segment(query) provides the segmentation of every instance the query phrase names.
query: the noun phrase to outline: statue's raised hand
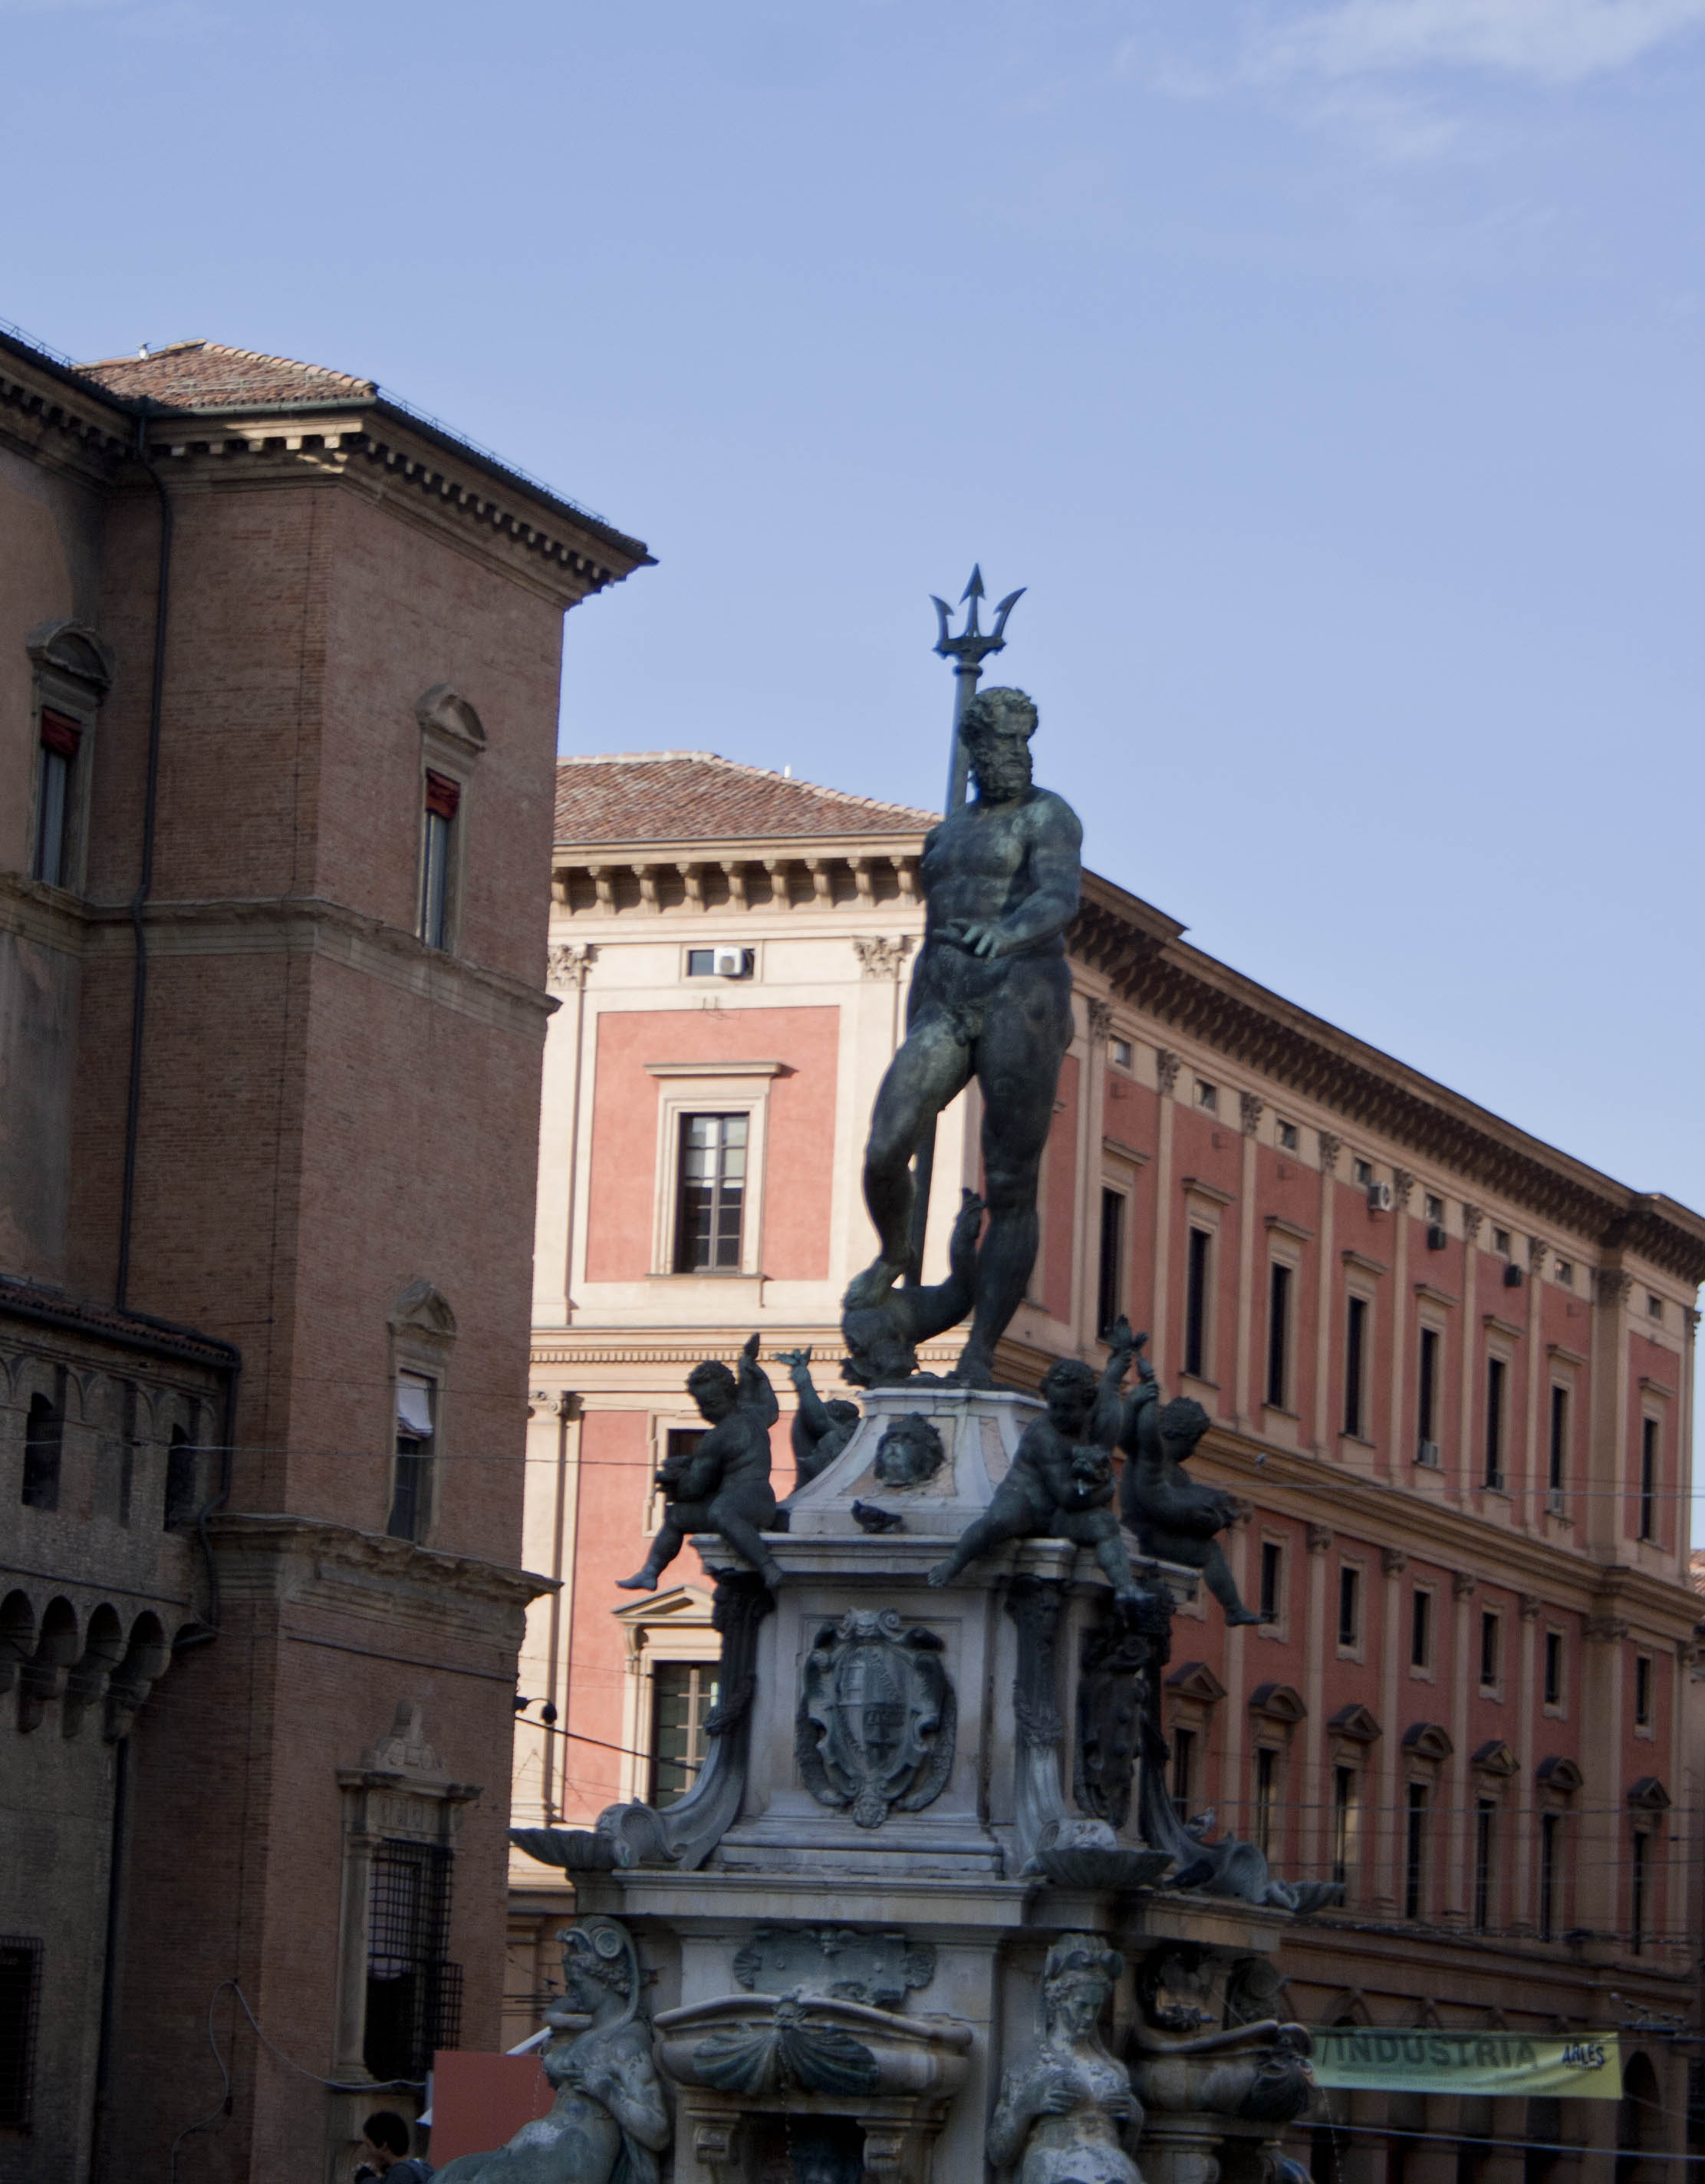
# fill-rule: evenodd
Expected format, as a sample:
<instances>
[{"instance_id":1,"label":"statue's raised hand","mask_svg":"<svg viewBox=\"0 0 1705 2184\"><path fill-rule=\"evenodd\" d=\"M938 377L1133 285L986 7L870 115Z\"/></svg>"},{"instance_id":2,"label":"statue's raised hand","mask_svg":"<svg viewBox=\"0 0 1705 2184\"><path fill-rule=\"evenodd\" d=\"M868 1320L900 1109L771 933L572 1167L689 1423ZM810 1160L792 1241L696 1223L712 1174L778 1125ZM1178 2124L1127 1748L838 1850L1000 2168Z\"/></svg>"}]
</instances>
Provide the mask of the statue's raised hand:
<instances>
[{"instance_id":1,"label":"statue's raised hand","mask_svg":"<svg viewBox=\"0 0 1705 2184\"><path fill-rule=\"evenodd\" d=\"M809 1368L812 1355L811 1348L808 1346L799 1350L777 1351L774 1353L776 1362L788 1368L791 1375L796 1379Z\"/></svg>"}]
</instances>

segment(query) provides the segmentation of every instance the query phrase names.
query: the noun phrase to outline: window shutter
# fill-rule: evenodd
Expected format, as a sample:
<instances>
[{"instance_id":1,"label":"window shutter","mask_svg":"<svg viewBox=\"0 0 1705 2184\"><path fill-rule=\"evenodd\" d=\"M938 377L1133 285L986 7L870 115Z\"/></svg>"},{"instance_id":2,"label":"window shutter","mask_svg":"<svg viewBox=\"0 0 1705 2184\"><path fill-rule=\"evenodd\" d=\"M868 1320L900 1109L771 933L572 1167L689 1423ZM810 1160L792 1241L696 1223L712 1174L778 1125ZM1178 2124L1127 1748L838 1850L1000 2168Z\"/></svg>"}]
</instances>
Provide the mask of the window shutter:
<instances>
[{"instance_id":1,"label":"window shutter","mask_svg":"<svg viewBox=\"0 0 1705 2184\"><path fill-rule=\"evenodd\" d=\"M453 779L430 769L426 773L426 809L430 813L452 821L456 816L461 791L460 784Z\"/></svg>"},{"instance_id":2,"label":"window shutter","mask_svg":"<svg viewBox=\"0 0 1705 2184\"><path fill-rule=\"evenodd\" d=\"M40 716L40 740L42 746L70 760L74 760L78 753L82 730L79 723L59 713L44 709Z\"/></svg>"}]
</instances>

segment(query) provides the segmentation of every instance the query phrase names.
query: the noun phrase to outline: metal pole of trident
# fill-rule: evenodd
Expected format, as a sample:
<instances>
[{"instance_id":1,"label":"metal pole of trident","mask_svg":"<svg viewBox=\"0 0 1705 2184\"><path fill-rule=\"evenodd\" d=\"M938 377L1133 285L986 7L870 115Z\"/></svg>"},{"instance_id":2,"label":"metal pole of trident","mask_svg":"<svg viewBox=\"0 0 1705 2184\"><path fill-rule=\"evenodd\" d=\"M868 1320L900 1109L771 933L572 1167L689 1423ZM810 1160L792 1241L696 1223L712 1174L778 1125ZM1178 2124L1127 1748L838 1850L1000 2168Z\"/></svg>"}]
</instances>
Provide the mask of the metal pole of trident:
<instances>
[{"instance_id":1,"label":"metal pole of trident","mask_svg":"<svg viewBox=\"0 0 1705 2184\"><path fill-rule=\"evenodd\" d=\"M986 597L979 566L975 566L960 604L967 606L965 627L956 637L950 633L951 609L939 597L931 595L939 621L939 638L933 650L953 663L955 681L953 718L945 813L949 817L967 802L968 755L961 733L963 718L979 683L984 658L1004 649L1004 631L1010 614L1026 587L1006 595L996 606L993 627L985 632L979 627L979 603ZM936 1123L933 1118L921 1138L914 1158L915 1196L911 1231L911 1262L906 1279L908 1287L921 1283L936 1139Z\"/></svg>"}]
</instances>

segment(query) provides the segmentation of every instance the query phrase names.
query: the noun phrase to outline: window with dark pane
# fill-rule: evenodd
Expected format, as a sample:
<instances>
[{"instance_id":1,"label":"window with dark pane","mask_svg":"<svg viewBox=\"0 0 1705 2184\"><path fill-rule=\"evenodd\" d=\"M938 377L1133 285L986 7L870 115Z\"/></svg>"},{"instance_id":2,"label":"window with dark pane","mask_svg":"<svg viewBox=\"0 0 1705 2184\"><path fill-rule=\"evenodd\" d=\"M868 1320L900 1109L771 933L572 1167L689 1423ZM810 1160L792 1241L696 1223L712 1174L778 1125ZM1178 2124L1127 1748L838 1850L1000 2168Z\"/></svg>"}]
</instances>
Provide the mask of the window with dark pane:
<instances>
[{"instance_id":1,"label":"window with dark pane","mask_svg":"<svg viewBox=\"0 0 1705 2184\"><path fill-rule=\"evenodd\" d=\"M1112 1329L1122 1312L1126 1201L1123 1192L1104 1188L1101 1195L1098 1276L1097 1332L1104 1335Z\"/></svg>"},{"instance_id":2,"label":"window with dark pane","mask_svg":"<svg viewBox=\"0 0 1705 2184\"><path fill-rule=\"evenodd\" d=\"M1354 1565L1343 1564L1340 1569L1338 1644L1342 1647L1353 1648L1360 1643L1360 1572Z\"/></svg>"},{"instance_id":3,"label":"window with dark pane","mask_svg":"<svg viewBox=\"0 0 1705 2184\"><path fill-rule=\"evenodd\" d=\"M1440 1338L1437 1329L1425 1326L1420 1331L1418 1390L1418 1461L1429 1465L1439 1462L1437 1419Z\"/></svg>"},{"instance_id":4,"label":"window with dark pane","mask_svg":"<svg viewBox=\"0 0 1705 2184\"><path fill-rule=\"evenodd\" d=\"M449 922L455 830L461 792L460 784L450 777L428 769L425 777L424 835L418 935L429 948L443 949L450 944Z\"/></svg>"},{"instance_id":5,"label":"window with dark pane","mask_svg":"<svg viewBox=\"0 0 1705 2184\"><path fill-rule=\"evenodd\" d=\"M1180 1820L1189 1818L1192 1797L1195 1731L1180 1727L1173 1730L1171 1755L1171 1793L1174 1811Z\"/></svg>"},{"instance_id":6,"label":"window with dark pane","mask_svg":"<svg viewBox=\"0 0 1705 2184\"><path fill-rule=\"evenodd\" d=\"M1558 1897L1560 1870L1558 1862L1561 1816L1554 1812L1543 1814L1541 1819L1539 1893L1540 1940L1548 1942L1554 1939L1559 1911Z\"/></svg>"},{"instance_id":7,"label":"window with dark pane","mask_svg":"<svg viewBox=\"0 0 1705 2184\"><path fill-rule=\"evenodd\" d=\"M1411 1666L1424 1669L1430 1666L1431 1647L1431 1612L1432 1600L1430 1592L1417 1588L1412 1600Z\"/></svg>"},{"instance_id":8,"label":"window with dark pane","mask_svg":"<svg viewBox=\"0 0 1705 2184\"><path fill-rule=\"evenodd\" d=\"M1288 1264L1275 1261L1270 1266L1266 1390L1266 1402L1277 1408L1287 1408L1289 1389L1288 1363L1289 1360L1292 1270Z\"/></svg>"},{"instance_id":9,"label":"window with dark pane","mask_svg":"<svg viewBox=\"0 0 1705 2184\"><path fill-rule=\"evenodd\" d=\"M1404 1917L1412 1919L1421 1917L1424 1897L1429 1791L1425 1785L1411 1782L1407 1786L1404 1858Z\"/></svg>"},{"instance_id":10,"label":"window with dark pane","mask_svg":"<svg viewBox=\"0 0 1705 2184\"><path fill-rule=\"evenodd\" d=\"M1545 1635L1543 1662L1543 1702L1549 1706L1561 1705L1563 1697L1563 1635L1560 1631L1550 1630Z\"/></svg>"},{"instance_id":11,"label":"window with dark pane","mask_svg":"<svg viewBox=\"0 0 1705 2184\"><path fill-rule=\"evenodd\" d=\"M1343 1886L1347 1884L1357 1858L1359 1823L1359 1784L1355 1769L1339 1765L1333 1769L1333 1809L1332 1880Z\"/></svg>"},{"instance_id":12,"label":"window with dark pane","mask_svg":"<svg viewBox=\"0 0 1705 2184\"><path fill-rule=\"evenodd\" d=\"M0 1935L0 2129L25 2131L31 2127L34 2070L42 1980L42 1943L37 1938Z\"/></svg>"},{"instance_id":13,"label":"window with dark pane","mask_svg":"<svg viewBox=\"0 0 1705 2184\"><path fill-rule=\"evenodd\" d=\"M40 1392L31 1397L25 1418L25 1456L20 1497L24 1505L47 1512L59 1507L62 1462L63 1407Z\"/></svg>"},{"instance_id":14,"label":"window with dark pane","mask_svg":"<svg viewBox=\"0 0 1705 2184\"><path fill-rule=\"evenodd\" d=\"M198 1451L185 1428L181 1425L171 1428L168 1452L163 1520L165 1529L184 1529L194 1524L198 1507Z\"/></svg>"},{"instance_id":15,"label":"window with dark pane","mask_svg":"<svg viewBox=\"0 0 1705 2184\"><path fill-rule=\"evenodd\" d=\"M1548 1498L1552 1508L1560 1513L1563 1505L1568 1438L1568 1391L1564 1386L1554 1384L1551 1390L1547 1478Z\"/></svg>"},{"instance_id":16,"label":"window with dark pane","mask_svg":"<svg viewBox=\"0 0 1705 2184\"><path fill-rule=\"evenodd\" d=\"M1192 1228L1189 1232L1186 1275L1186 1301L1184 1370L1195 1378L1206 1378L1207 1323L1212 1240L1207 1231Z\"/></svg>"},{"instance_id":17,"label":"window with dark pane","mask_svg":"<svg viewBox=\"0 0 1705 2184\"><path fill-rule=\"evenodd\" d=\"M1644 1831L1635 1831L1632 1838L1630 1946L1631 1954L1643 1954L1647 1936L1648 1892L1650 1877L1649 1836Z\"/></svg>"},{"instance_id":18,"label":"window with dark pane","mask_svg":"<svg viewBox=\"0 0 1705 2184\"><path fill-rule=\"evenodd\" d=\"M1473 1897L1473 1924L1476 1931L1486 1932L1492 1922L1496 1807L1493 1801L1483 1798L1477 1801L1474 1819L1474 1862Z\"/></svg>"},{"instance_id":19,"label":"window with dark pane","mask_svg":"<svg viewBox=\"0 0 1705 2184\"><path fill-rule=\"evenodd\" d=\"M1503 1459L1506 1392L1507 1373L1505 1360L1493 1356L1487 1363L1484 1484L1489 1488L1502 1489L1504 1484Z\"/></svg>"},{"instance_id":20,"label":"window with dark pane","mask_svg":"<svg viewBox=\"0 0 1705 2184\"><path fill-rule=\"evenodd\" d=\"M1256 1751L1255 1809L1254 1841L1265 1855L1272 1852L1275 1847L1273 1830L1274 1812L1277 1798L1279 1755L1273 1748L1263 1747Z\"/></svg>"},{"instance_id":21,"label":"window with dark pane","mask_svg":"<svg viewBox=\"0 0 1705 2184\"><path fill-rule=\"evenodd\" d=\"M675 1270L678 1273L739 1272L741 1263L749 1117L746 1113L688 1115L681 1118L678 1208Z\"/></svg>"},{"instance_id":22,"label":"window with dark pane","mask_svg":"<svg viewBox=\"0 0 1705 2184\"><path fill-rule=\"evenodd\" d=\"M1282 1603L1283 1568L1283 1548L1280 1543L1267 1540L1262 1544L1260 1563L1259 1603L1261 1614L1269 1621L1278 1620Z\"/></svg>"},{"instance_id":23,"label":"window with dark pane","mask_svg":"<svg viewBox=\"0 0 1705 2184\"><path fill-rule=\"evenodd\" d=\"M1368 1305L1365 1299L1351 1295L1347 1301L1343 1423L1344 1434L1353 1438L1362 1438L1364 1429L1364 1396L1368 1341Z\"/></svg>"},{"instance_id":24,"label":"window with dark pane","mask_svg":"<svg viewBox=\"0 0 1705 2184\"><path fill-rule=\"evenodd\" d=\"M1501 1617L1495 1612L1482 1613L1480 1624L1479 1683L1483 1689L1495 1688L1499 1683L1502 1625Z\"/></svg>"},{"instance_id":25,"label":"window with dark pane","mask_svg":"<svg viewBox=\"0 0 1705 2184\"><path fill-rule=\"evenodd\" d=\"M1634 1666L1634 1715L1635 1726L1650 1727L1652 1723L1652 1659L1651 1656L1636 1654Z\"/></svg>"},{"instance_id":26,"label":"window with dark pane","mask_svg":"<svg viewBox=\"0 0 1705 2184\"><path fill-rule=\"evenodd\" d=\"M1657 1515L1658 1451L1658 1423L1649 1416L1642 1420L1641 1457L1638 1539L1650 1542L1657 1538Z\"/></svg>"},{"instance_id":27,"label":"window with dark pane","mask_svg":"<svg viewBox=\"0 0 1705 2184\"><path fill-rule=\"evenodd\" d=\"M694 1783L706 1753L705 1719L716 1702L721 1668L716 1662L657 1661L652 1670L652 1780L649 1802L659 1809L677 1802Z\"/></svg>"},{"instance_id":28,"label":"window with dark pane","mask_svg":"<svg viewBox=\"0 0 1705 2184\"><path fill-rule=\"evenodd\" d=\"M387 1529L390 1535L417 1542L422 1539L431 1514L432 1469L436 1440L436 1384L427 1376L403 1371L397 1379L393 1495Z\"/></svg>"},{"instance_id":29,"label":"window with dark pane","mask_svg":"<svg viewBox=\"0 0 1705 2184\"><path fill-rule=\"evenodd\" d=\"M446 1961L450 1917L451 1852L441 1845L386 1839L372 1852L364 2061L376 2081L423 2082L435 2050L459 2044L461 1992L461 1968Z\"/></svg>"},{"instance_id":30,"label":"window with dark pane","mask_svg":"<svg viewBox=\"0 0 1705 2184\"><path fill-rule=\"evenodd\" d=\"M62 715L44 709L40 720L40 766L37 819L32 876L53 886L70 885L74 776L82 732L78 723Z\"/></svg>"}]
</instances>

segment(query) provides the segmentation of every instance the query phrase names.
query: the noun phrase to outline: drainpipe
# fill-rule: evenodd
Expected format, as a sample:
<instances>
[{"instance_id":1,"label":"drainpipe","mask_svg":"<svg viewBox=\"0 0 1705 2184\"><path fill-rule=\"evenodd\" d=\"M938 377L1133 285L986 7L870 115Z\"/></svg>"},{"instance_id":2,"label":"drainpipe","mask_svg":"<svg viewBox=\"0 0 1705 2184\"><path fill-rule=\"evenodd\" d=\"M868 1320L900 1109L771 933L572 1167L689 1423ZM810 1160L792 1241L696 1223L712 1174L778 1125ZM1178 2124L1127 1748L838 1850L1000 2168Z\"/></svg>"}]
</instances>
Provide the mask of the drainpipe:
<instances>
[{"instance_id":1,"label":"drainpipe","mask_svg":"<svg viewBox=\"0 0 1705 2184\"><path fill-rule=\"evenodd\" d=\"M159 506L159 552L140 872L130 906L134 950L131 1037L125 1131L119 1245L114 1303L119 1311L126 1310L131 1256L146 1011L148 961L143 912L152 890L164 663L172 541L172 509L163 481L148 454L147 425L152 404L144 398L138 409L135 459L153 483Z\"/></svg>"}]
</instances>

